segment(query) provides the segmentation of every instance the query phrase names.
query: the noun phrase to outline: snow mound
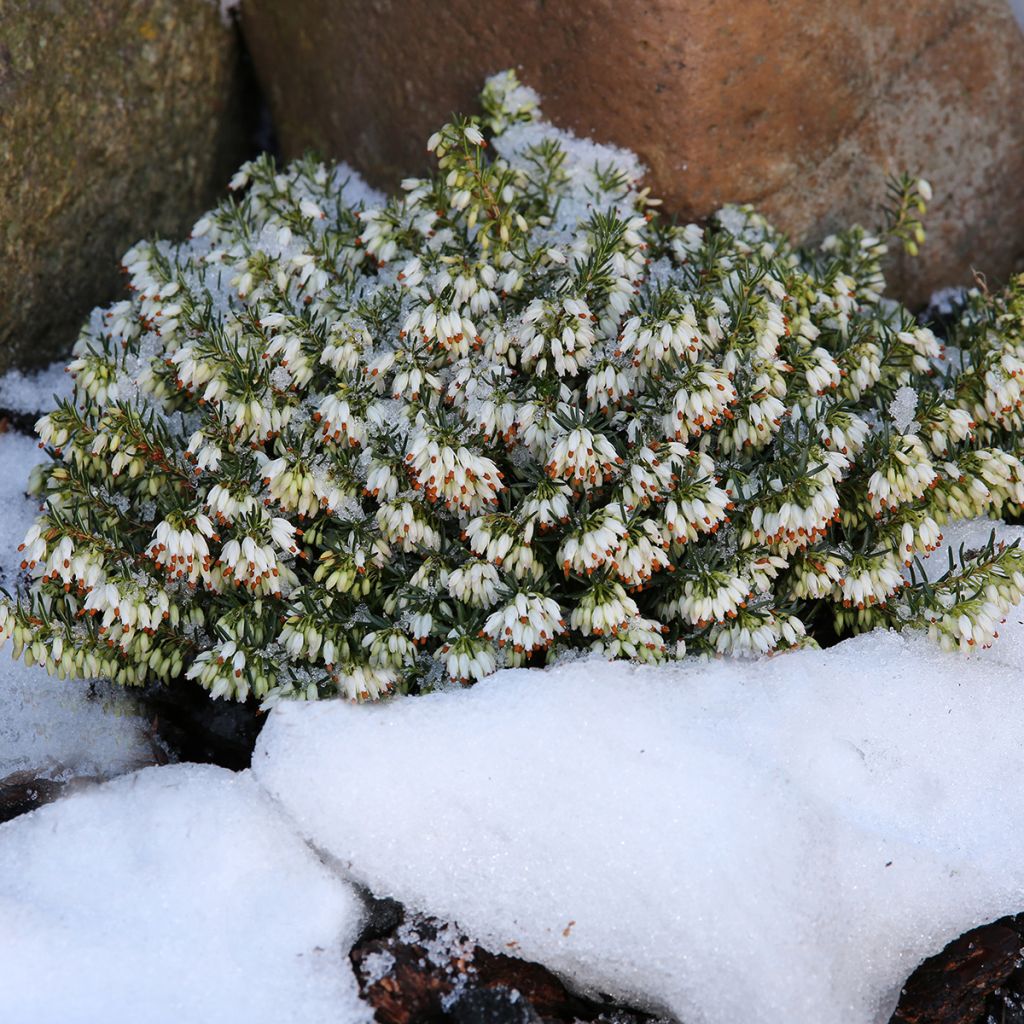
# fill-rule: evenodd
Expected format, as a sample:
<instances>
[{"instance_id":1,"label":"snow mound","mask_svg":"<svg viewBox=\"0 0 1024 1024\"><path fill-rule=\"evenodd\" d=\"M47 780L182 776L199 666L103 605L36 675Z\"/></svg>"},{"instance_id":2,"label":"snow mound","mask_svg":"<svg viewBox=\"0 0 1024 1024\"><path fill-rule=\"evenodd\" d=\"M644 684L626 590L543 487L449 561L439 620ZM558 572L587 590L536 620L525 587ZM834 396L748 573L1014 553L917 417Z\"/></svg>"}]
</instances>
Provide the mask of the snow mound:
<instances>
[{"instance_id":1,"label":"snow mound","mask_svg":"<svg viewBox=\"0 0 1024 1024\"><path fill-rule=\"evenodd\" d=\"M0 783L10 774L23 771L52 778L66 778L78 775L113 775L153 761L153 748L145 733L145 723L133 713L133 703L125 693L101 683L91 686L83 681L64 681L50 677L42 668L31 668L12 660L9 647L0 654ZM37 503L24 495L31 468L44 457L33 439L14 433L0 434L0 585L13 593L19 569L17 549L34 519ZM13 400L9 393L19 374L10 373L0 378L0 403ZM23 395L25 408L40 407Z\"/></svg>"},{"instance_id":2,"label":"snow mound","mask_svg":"<svg viewBox=\"0 0 1024 1024\"><path fill-rule=\"evenodd\" d=\"M327 850L375 892L457 921L488 946L542 961L579 985L642 1001L692 1024L863 1024L888 1021L901 983L919 962L970 927L1024 908L1024 760L1021 668L1024 664L1024 613L1009 622L1015 656L944 654L924 637L881 632L853 639L826 652L804 651L757 662L696 662L655 669L585 659L546 671L505 670L467 690L360 707L339 703L281 705L271 716L254 757L253 772L318 847Z\"/></svg>"},{"instance_id":3,"label":"snow mound","mask_svg":"<svg viewBox=\"0 0 1024 1024\"><path fill-rule=\"evenodd\" d=\"M110 777L154 761L154 742L146 738L144 721L132 712L130 701L101 683L91 691L87 683L54 680L42 668L30 668L12 660L6 652L0 655L0 782L13 773L27 772L34 777L63 780L83 776Z\"/></svg>"},{"instance_id":4,"label":"snow mound","mask_svg":"<svg viewBox=\"0 0 1024 1024\"><path fill-rule=\"evenodd\" d=\"M361 909L352 890L333 876L281 818L250 777L207 766L152 768L78 794L0 827L0 1019L7 1024L111 1024L207 1021L282 1024L356 1024L371 1018L359 999L346 954L356 935Z\"/></svg>"},{"instance_id":5,"label":"snow mound","mask_svg":"<svg viewBox=\"0 0 1024 1024\"><path fill-rule=\"evenodd\" d=\"M55 407L54 397L70 399L72 392L72 379L65 369L65 362L57 362L44 369L34 371L10 370L0 377L0 408L6 411L27 414L41 413Z\"/></svg>"}]
</instances>

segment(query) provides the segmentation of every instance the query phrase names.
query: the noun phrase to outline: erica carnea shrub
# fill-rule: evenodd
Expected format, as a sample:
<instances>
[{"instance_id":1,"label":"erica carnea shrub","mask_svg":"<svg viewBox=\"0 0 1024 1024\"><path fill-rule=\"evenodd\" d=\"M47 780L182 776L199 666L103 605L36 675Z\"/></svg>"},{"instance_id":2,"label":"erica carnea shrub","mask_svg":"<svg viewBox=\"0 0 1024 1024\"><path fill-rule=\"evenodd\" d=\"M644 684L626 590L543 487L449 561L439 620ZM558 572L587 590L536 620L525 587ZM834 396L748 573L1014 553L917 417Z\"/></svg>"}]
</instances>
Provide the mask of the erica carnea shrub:
<instances>
[{"instance_id":1,"label":"erica carnea shrub","mask_svg":"<svg viewBox=\"0 0 1024 1024\"><path fill-rule=\"evenodd\" d=\"M539 120L534 95L505 73L486 85L482 117L454 120L428 140L438 170L385 202L344 169L304 160L280 171L265 157L244 166L231 183L235 195L197 223L187 244L139 243L124 259L133 298L93 314L73 353L74 396L37 424L52 461L33 480L43 511L22 546L27 585L2 613L17 652L61 675L107 675L125 684L188 675L221 696L369 696L479 678L504 665L542 664L573 650L652 662L692 652L753 655L877 626L925 626L947 647L985 646L1024 587L1020 552L989 545L925 579L914 560L937 547L947 519L1016 511L1024 498L1024 467L1017 456L1024 366L1024 279L1000 297L972 292L945 348L884 292L880 262L890 242L916 247L928 183L895 181L885 230L876 237L856 227L800 251L749 208L726 208L707 229L659 217L633 156L561 134Z\"/></svg>"}]
</instances>

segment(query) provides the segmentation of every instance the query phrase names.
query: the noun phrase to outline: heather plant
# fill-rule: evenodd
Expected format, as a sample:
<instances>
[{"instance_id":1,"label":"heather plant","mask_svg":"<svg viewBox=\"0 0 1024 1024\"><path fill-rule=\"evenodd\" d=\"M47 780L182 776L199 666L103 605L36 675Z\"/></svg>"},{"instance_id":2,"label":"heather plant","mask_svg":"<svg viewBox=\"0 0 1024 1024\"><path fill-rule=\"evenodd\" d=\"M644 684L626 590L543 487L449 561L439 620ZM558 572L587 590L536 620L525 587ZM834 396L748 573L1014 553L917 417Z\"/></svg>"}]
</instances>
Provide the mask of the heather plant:
<instances>
[{"instance_id":1,"label":"heather plant","mask_svg":"<svg viewBox=\"0 0 1024 1024\"><path fill-rule=\"evenodd\" d=\"M925 575L918 559L938 547L947 520L1018 512L1024 497L1024 467L1018 457L1024 371L1024 277L999 296L972 290L944 343L885 295L881 261L893 243L916 251L929 184L905 177L893 182L883 231L849 228L812 250L796 248L750 208L725 208L707 228L661 217L632 155L576 139L541 122L535 96L507 72L487 82L480 117L456 118L428 140L437 169L385 202L346 170L304 159L280 171L267 157L244 165L230 184L234 195L197 223L187 243L140 242L123 259L132 297L92 316L73 351L74 395L37 423L50 460L31 481L43 510L22 545L26 583L0 614L17 653L61 676L107 676L127 684L189 676L220 697L367 697L480 678L502 666L541 665L577 651L654 663L692 653L753 655L812 644L877 626L926 628L946 647L986 646L1024 587L1024 555L993 542Z\"/></svg>"}]
</instances>

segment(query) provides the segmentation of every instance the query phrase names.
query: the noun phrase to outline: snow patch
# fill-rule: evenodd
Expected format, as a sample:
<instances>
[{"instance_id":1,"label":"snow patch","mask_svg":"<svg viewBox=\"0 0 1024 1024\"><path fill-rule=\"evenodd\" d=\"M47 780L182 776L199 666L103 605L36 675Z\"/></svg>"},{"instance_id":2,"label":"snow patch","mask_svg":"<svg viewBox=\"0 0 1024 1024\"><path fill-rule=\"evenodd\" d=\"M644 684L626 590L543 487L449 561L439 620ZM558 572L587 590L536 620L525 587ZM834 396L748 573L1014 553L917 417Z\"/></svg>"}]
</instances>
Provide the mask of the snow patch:
<instances>
[{"instance_id":1,"label":"snow patch","mask_svg":"<svg viewBox=\"0 0 1024 1024\"><path fill-rule=\"evenodd\" d=\"M456 921L491 948L542 961L578 985L671 1012L691 1024L864 1024L889 1020L901 984L919 962L967 929L1024 907L1024 789L1013 782L1024 774L1020 683L1024 657L1024 614L1014 609L1007 643L973 656L943 653L923 636L879 632L849 640L826 652L802 651L752 663L723 660L652 669L588 659L545 671L505 670L466 690L358 707L338 702L275 708L254 756L253 773L318 847L327 850L376 893ZM355 766L367 784L337 785Z\"/></svg>"},{"instance_id":2,"label":"snow patch","mask_svg":"<svg viewBox=\"0 0 1024 1024\"><path fill-rule=\"evenodd\" d=\"M896 391L888 407L889 414L898 433L903 434L909 432L915 427L914 420L919 398L917 392L909 386L901 386Z\"/></svg>"},{"instance_id":3,"label":"snow patch","mask_svg":"<svg viewBox=\"0 0 1024 1024\"><path fill-rule=\"evenodd\" d=\"M18 369L11 370L0 377L0 408L6 411L26 414L41 413L55 407L54 398L71 398L73 380L65 371L65 362L58 362L45 369L33 372L24 372Z\"/></svg>"},{"instance_id":4,"label":"snow patch","mask_svg":"<svg viewBox=\"0 0 1024 1024\"><path fill-rule=\"evenodd\" d=\"M146 734L146 723L133 713L134 703L122 688L79 680L64 681L50 677L44 669L12 660L10 647L0 653L0 781L14 772L26 771L40 777L65 779L74 776L111 776L152 761L154 750ZM17 549L33 521L38 504L24 494L31 467L44 458L34 440L13 432L0 435L0 585L13 593L19 572ZM30 412L48 406L33 388L18 381L24 376L14 372L0 378L0 405Z\"/></svg>"},{"instance_id":5,"label":"snow patch","mask_svg":"<svg viewBox=\"0 0 1024 1024\"><path fill-rule=\"evenodd\" d=\"M294 833L249 777L209 766L183 765L145 770L63 800L0 827L0 1019L9 1024L124 1022L244 1021L248 1024L362 1024L372 1017L360 1000L346 954L357 934L362 905L351 889L334 877Z\"/></svg>"}]
</instances>

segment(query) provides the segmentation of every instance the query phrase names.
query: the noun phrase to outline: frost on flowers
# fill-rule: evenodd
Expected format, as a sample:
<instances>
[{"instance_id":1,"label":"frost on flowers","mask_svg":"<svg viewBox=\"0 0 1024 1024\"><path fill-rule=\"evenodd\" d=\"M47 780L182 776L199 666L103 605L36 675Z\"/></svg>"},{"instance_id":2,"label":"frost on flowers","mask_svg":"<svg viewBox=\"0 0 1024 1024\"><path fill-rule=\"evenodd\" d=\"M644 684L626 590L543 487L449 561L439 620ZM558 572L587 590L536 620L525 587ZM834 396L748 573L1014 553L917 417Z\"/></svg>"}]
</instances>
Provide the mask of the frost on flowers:
<instances>
[{"instance_id":1,"label":"frost on flowers","mask_svg":"<svg viewBox=\"0 0 1024 1024\"><path fill-rule=\"evenodd\" d=\"M940 579L925 580L916 560L936 548L948 519L1019 511L1024 491L1018 448L1024 402L1024 278L999 297L973 293L951 335L955 358L904 309L885 299L881 262L889 244L917 248L928 183L898 179L881 234L850 228L813 251L796 250L751 208L727 208L706 229L661 218L633 155L562 134L540 120L536 97L507 72L486 83L482 116L447 123L427 142L437 169L384 202L343 168L302 161L280 170L263 157L237 172L229 200L197 222L187 243L138 243L123 258L131 297L92 315L73 351L74 397L37 423L51 461L33 482L44 508L22 544L23 587L0 611L0 633L20 655L62 676L109 676L125 684L189 677L219 696L265 701L342 694L354 700L478 679L503 666L540 665L572 649L649 662L695 653L758 655L877 625L921 625L951 649L987 645L1024 587L1020 553L994 546L958 558Z\"/></svg>"}]
</instances>

